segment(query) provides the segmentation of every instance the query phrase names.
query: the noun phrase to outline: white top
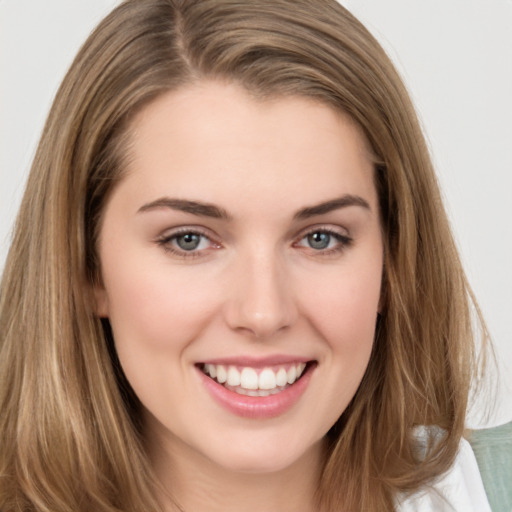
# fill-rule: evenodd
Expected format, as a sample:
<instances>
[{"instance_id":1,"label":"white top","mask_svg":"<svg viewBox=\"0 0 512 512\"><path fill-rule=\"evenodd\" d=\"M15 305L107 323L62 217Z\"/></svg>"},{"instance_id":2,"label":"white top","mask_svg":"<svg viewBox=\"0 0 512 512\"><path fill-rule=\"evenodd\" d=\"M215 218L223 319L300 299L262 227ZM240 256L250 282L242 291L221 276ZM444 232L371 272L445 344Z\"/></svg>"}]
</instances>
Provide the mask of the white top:
<instances>
[{"instance_id":1,"label":"white top","mask_svg":"<svg viewBox=\"0 0 512 512\"><path fill-rule=\"evenodd\" d=\"M426 489L418 492L407 498L398 499L397 512L492 512L488 502L475 456L469 443L463 439L460 445L460 449L453 467L436 482Z\"/></svg>"}]
</instances>

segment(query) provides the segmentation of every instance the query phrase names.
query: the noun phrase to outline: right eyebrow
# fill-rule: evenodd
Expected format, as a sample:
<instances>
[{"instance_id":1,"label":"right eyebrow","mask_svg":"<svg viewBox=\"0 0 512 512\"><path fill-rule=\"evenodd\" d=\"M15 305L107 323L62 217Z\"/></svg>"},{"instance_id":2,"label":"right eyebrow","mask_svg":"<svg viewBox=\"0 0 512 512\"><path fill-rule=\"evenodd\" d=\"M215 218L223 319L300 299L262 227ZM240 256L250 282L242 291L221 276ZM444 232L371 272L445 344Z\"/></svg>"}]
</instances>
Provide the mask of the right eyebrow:
<instances>
[{"instance_id":1,"label":"right eyebrow","mask_svg":"<svg viewBox=\"0 0 512 512\"><path fill-rule=\"evenodd\" d=\"M224 209L212 204L195 201L185 200L175 198L163 197L146 204L139 208L138 213L167 208L188 213L199 216L208 217L219 219L230 220L231 218L228 213Z\"/></svg>"}]
</instances>

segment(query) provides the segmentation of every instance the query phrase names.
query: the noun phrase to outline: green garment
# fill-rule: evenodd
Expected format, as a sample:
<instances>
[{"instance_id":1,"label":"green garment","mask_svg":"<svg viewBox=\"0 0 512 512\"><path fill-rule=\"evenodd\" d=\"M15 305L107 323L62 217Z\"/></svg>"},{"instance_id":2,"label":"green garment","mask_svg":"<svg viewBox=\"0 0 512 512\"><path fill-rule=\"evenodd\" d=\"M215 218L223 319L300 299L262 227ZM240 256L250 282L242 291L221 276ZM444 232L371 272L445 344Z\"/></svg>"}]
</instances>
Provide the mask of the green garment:
<instances>
[{"instance_id":1,"label":"green garment","mask_svg":"<svg viewBox=\"0 0 512 512\"><path fill-rule=\"evenodd\" d=\"M487 496L493 512L512 512L512 422L501 426L473 431L469 440L476 457Z\"/></svg>"}]
</instances>

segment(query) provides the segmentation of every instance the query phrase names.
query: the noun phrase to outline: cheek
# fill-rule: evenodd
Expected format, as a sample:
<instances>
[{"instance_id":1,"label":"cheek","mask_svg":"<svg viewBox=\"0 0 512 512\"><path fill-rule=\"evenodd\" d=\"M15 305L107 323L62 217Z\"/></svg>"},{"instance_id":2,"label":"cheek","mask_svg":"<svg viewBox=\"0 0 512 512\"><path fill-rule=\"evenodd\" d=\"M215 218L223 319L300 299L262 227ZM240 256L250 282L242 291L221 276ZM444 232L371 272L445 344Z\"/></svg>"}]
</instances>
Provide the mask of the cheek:
<instances>
[{"instance_id":1,"label":"cheek","mask_svg":"<svg viewBox=\"0 0 512 512\"><path fill-rule=\"evenodd\" d=\"M376 323L379 304L381 284L381 267L377 265L370 268L352 269L346 272L340 272L317 282L316 287L306 285L309 291L302 295L308 299L306 308L311 312L310 316L317 330L323 334L323 338L330 344L358 351L367 345L372 345ZM318 286L321 282L323 286Z\"/></svg>"},{"instance_id":2,"label":"cheek","mask_svg":"<svg viewBox=\"0 0 512 512\"><path fill-rule=\"evenodd\" d=\"M109 316L116 342L116 346L120 354L129 350L165 352L183 347L196 336L204 323L212 314L215 309L215 303L209 286L200 286L200 280L192 277L189 273L180 271L164 265L153 265L142 258L132 257L119 263L115 263L104 267L105 283L108 298Z\"/></svg>"},{"instance_id":3,"label":"cheek","mask_svg":"<svg viewBox=\"0 0 512 512\"><path fill-rule=\"evenodd\" d=\"M187 392L191 387L186 381L188 373L182 370L190 361L185 356L187 347L197 339L213 314L216 305L208 287L198 287L198 281L187 278L186 272L172 272L156 265L143 267L132 259L105 269L109 306L109 318L112 328L117 353L125 375L141 401L150 411L164 411L171 400L188 401ZM176 392L171 397L168 393L169 383Z\"/></svg>"},{"instance_id":4,"label":"cheek","mask_svg":"<svg viewBox=\"0 0 512 512\"><path fill-rule=\"evenodd\" d=\"M318 410L318 415L324 418L324 428L326 432L334 425L349 405L357 391L365 374L372 352L376 326L378 297L355 293L351 294L347 289L347 293L339 294L335 297L331 296L330 308L326 307L317 317L318 321L317 329L321 330L321 336L328 347L325 360L321 361L326 372L325 380L322 391L323 401Z\"/></svg>"},{"instance_id":5,"label":"cheek","mask_svg":"<svg viewBox=\"0 0 512 512\"><path fill-rule=\"evenodd\" d=\"M350 402L357 390L366 370L372 352L380 294L381 274L381 267L378 263L373 265L350 266L350 270L339 272L316 282L324 286L308 289L316 291L303 296L308 297L308 303L304 307L309 309L312 324L327 349L324 353L326 358L322 362L326 371L324 414L328 420L326 424L328 428L335 422Z\"/></svg>"}]
</instances>

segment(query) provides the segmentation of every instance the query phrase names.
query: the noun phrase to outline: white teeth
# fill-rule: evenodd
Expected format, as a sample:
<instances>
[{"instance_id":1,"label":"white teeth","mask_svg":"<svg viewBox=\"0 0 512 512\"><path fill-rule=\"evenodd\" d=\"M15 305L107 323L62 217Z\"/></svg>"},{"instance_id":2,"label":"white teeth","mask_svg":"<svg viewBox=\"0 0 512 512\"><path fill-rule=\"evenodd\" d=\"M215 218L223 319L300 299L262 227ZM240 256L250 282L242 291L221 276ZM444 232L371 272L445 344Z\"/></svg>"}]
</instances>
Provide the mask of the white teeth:
<instances>
[{"instance_id":1,"label":"white teeth","mask_svg":"<svg viewBox=\"0 0 512 512\"><path fill-rule=\"evenodd\" d=\"M296 381L297 375L297 370L295 366L291 366L287 373L287 381L290 385L291 384Z\"/></svg>"},{"instance_id":2,"label":"white teeth","mask_svg":"<svg viewBox=\"0 0 512 512\"><path fill-rule=\"evenodd\" d=\"M228 369L227 376L227 384L231 386L239 386L241 383L241 376L237 369L234 367L230 366Z\"/></svg>"},{"instance_id":3,"label":"white teeth","mask_svg":"<svg viewBox=\"0 0 512 512\"><path fill-rule=\"evenodd\" d=\"M227 373L225 367L221 365L217 365L216 371L217 377L217 381L222 384L223 382L224 384L227 380Z\"/></svg>"},{"instance_id":4,"label":"white teeth","mask_svg":"<svg viewBox=\"0 0 512 512\"><path fill-rule=\"evenodd\" d=\"M212 378L216 378L217 374L216 366L211 364L207 364L206 366L205 364L205 370Z\"/></svg>"},{"instance_id":5,"label":"white teeth","mask_svg":"<svg viewBox=\"0 0 512 512\"><path fill-rule=\"evenodd\" d=\"M258 390L258 375L254 369L246 367L242 370L240 378L240 384L242 388L250 390Z\"/></svg>"},{"instance_id":6,"label":"white teeth","mask_svg":"<svg viewBox=\"0 0 512 512\"><path fill-rule=\"evenodd\" d=\"M266 396L280 392L288 385L293 384L302 374L306 366L306 363L297 363L286 368L280 367L275 369L267 367L261 370L259 376L256 369L249 367L245 367L240 371L234 366L225 367L225 365L205 364L203 370L207 375L237 392L251 396Z\"/></svg>"},{"instance_id":7,"label":"white teeth","mask_svg":"<svg viewBox=\"0 0 512 512\"><path fill-rule=\"evenodd\" d=\"M260 390L270 390L276 388L276 374L270 368L266 368L259 374L258 386Z\"/></svg>"},{"instance_id":8,"label":"white teeth","mask_svg":"<svg viewBox=\"0 0 512 512\"><path fill-rule=\"evenodd\" d=\"M277 373L276 376L276 382L277 386L284 386L287 384L288 380L287 373L285 369L284 368L280 368Z\"/></svg>"}]
</instances>

